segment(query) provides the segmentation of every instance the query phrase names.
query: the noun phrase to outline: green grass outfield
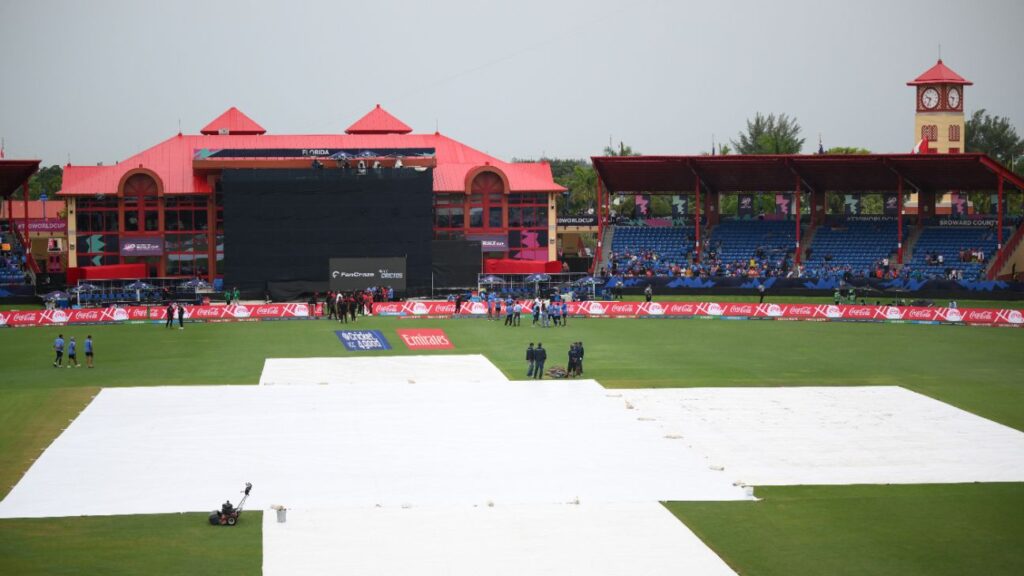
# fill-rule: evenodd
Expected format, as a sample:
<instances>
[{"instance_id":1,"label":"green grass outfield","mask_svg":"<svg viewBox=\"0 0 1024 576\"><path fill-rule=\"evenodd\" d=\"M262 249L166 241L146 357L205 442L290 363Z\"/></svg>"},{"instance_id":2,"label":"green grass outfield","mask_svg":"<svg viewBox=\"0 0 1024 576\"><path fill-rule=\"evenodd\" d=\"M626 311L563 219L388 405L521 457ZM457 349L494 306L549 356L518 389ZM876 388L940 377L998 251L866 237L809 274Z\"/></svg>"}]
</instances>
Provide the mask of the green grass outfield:
<instances>
[{"instance_id":1,"label":"green grass outfield","mask_svg":"<svg viewBox=\"0 0 1024 576\"><path fill-rule=\"evenodd\" d=\"M101 387L173 384L256 384L265 358L394 354L409 354L393 330L403 327L439 327L446 330L458 353L483 353L512 379L524 375L523 349L529 341L543 341L549 351L549 364L563 364L568 343L582 339L587 349L586 375L612 387L837 385L900 385L1024 431L1024 329L982 327L763 321L571 319L568 328L505 328L501 323L475 319L457 320L362 318L353 326L324 321L298 321L186 324L186 330L168 330L157 324L0 329L0 494L5 494L43 450ZM979 561L977 574L1017 574L1024 563L1024 547L1007 545L987 548L973 535L995 533L1006 542L1024 542L1020 514L1024 484L985 484L968 486L880 486L848 487L758 488L762 503L670 503L669 507L742 574L841 573L840 565L858 574L964 574L965 561ZM216 565L218 574L259 574L259 528L236 531L240 541L220 551L232 561L192 564L186 554L167 554L166 550L202 550L219 530L187 515L154 516L0 521L0 574L135 573L143 561L149 574L208 573L203 567ZM58 332L82 340L91 333L96 343L96 369L52 369L51 342ZM395 349L389 352L347 353L333 332L345 328L382 330ZM789 551L774 543L780 538L795 542ZM257 514L242 523L256 525ZM233 550L246 549L244 561ZM801 555L799 564L786 554Z\"/></svg>"}]
</instances>

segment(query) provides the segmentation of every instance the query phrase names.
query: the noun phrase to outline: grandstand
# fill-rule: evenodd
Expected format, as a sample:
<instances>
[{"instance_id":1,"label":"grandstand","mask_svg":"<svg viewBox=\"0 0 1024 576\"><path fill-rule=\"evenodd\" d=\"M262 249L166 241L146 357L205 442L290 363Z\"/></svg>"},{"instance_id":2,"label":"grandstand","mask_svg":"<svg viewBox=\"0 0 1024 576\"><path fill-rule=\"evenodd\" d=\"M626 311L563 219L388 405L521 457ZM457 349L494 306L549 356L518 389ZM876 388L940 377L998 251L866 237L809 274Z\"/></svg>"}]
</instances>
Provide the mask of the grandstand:
<instances>
[{"instance_id":1,"label":"grandstand","mask_svg":"<svg viewBox=\"0 0 1024 576\"><path fill-rule=\"evenodd\" d=\"M607 268L612 274L645 275L649 270L652 275L670 275L676 267L680 269L689 265L693 256L693 228L680 227L618 226L615 230L612 243L612 252Z\"/></svg>"},{"instance_id":2,"label":"grandstand","mask_svg":"<svg viewBox=\"0 0 1024 576\"><path fill-rule=\"evenodd\" d=\"M895 255L897 248L897 223L894 219L877 221L839 221L827 224L817 229L808 251L803 272L805 276L815 278L826 278L843 276L848 273L854 276L867 277L872 275L884 259L890 259L891 264L896 262ZM907 227L903 231L905 242L911 228Z\"/></svg>"},{"instance_id":3,"label":"grandstand","mask_svg":"<svg viewBox=\"0 0 1024 576\"><path fill-rule=\"evenodd\" d=\"M983 280L986 266L998 249L997 232L994 228L982 227L961 227L939 226L925 228L915 245L912 259L909 264L913 275L925 278L946 278L971 281ZM1005 226L1003 237L1008 238L1012 235L1013 229Z\"/></svg>"},{"instance_id":4,"label":"grandstand","mask_svg":"<svg viewBox=\"0 0 1024 576\"><path fill-rule=\"evenodd\" d=\"M717 265L717 275L727 275L730 269L734 272L748 270L753 259L760 276L775 276L784 274L788 271L790 258L793 252L795 244L794 222L786 220L745 221L741 220L727 220L714 227L705 252L707 256L703 264L705 268Z\"/></svg>"}]
</instances>

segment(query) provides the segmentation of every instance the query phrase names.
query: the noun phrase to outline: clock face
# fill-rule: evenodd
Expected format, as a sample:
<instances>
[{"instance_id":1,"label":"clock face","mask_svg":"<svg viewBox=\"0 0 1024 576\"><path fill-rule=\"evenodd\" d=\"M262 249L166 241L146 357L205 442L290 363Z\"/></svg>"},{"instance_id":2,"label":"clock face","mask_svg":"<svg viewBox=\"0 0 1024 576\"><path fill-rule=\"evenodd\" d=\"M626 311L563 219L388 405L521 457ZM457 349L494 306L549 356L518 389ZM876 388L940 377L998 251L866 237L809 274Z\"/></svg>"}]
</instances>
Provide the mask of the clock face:
<instances>
[{"instance_id":1,"label":"clock face","mask_svg":"<svg viewBox=\"0 0 1024 576\"><path fill-rule=\"evenodd\" d=\"M926 88L921 94L921 104L926 109L932 109L936 108L939 102L939 93L937 89L933 88Z\"/></svg>"},{"instance_id":2,"label":"clock face","mask_svg":"<svg viewBox=\"0 0 1024 576\"><path fill-rule=\"evenodd\" d=\"M959 89L955 87L948 88L947 97L947 101L948 107L954 109L958 109L960 105L961 101L961 95Z\"/></svg>"}]
</instances>

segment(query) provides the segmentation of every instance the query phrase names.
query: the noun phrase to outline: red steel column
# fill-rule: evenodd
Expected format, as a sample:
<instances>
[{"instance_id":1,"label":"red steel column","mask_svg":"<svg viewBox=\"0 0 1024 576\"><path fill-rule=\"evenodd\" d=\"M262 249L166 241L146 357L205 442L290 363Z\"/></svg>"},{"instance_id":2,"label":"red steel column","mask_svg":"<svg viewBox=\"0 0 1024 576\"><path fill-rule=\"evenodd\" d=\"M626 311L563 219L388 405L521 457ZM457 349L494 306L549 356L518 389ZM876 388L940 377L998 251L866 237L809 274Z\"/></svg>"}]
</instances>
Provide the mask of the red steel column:
<instances>
[{"instance_id":1,"label":"red steel column","mask_svg":"<svg viewBox=\"0 0 1024 576\"><path fill-rule=\"evenodd\" d=\"M998 177L997 192L998 190L997 223L998 229L997 233L998 243L998 249L1001 250L1003 246L1003 187L1004 179L1001 173Z\"/></svg>"},{"instance_id":2,"label":"red steel column","mask_svg":"<svg viewBox=\"0 0 1024 576\"><path fill-rule=\"evenodd\" d=\"M796 226L795 237L795 243L796 247L795 256L795 263L798 267L801 262L801 198L802 194L800 184L800 179L798 177L796 183L796 188L794 194L794 205Z\"/></svg>"},{"instance_id":3,"label":"red steel column","mask_svg":"<svg viewBox=\"0 0 1024 576\"><path fill-rule=\"evenodd\" d=\"M603 254L603 233L604 225L603 187L599 173L596 179L596 196L597 234L596 253L592 259L591 276L598 272L597 265Z\"/></svg>"},{"instance_id":4,"label":"red steel column","mask_svg":"<svg viewBox=\"0 0 1024 576\"><path fill-rule=\"evenodd\" d=\"M695 256L694 260L696 263L700 263L701 253L701 240L700 236L701 232L700 217L700 181L698 176L695 176L695 221L696 225L695 238Z\"/></svg>"},{"instance_id":5,"label":"red steel column","mask_svg":"<svg viewBox=\"0 0 1024 576\"><path fill-rule=\"evenodd\" d=\"M23 244L27 254L26 261L30 258L31 246L29 236L28 216L29 210L29 184L27 180L23 183L23 204L24 208L23 219Z\"/></svg>"},{"instance_id":6,"label":"red steel column","mask_svg":"<svg viewBox=\"0 0 1024 576\"><path fill-rule=\"evenodd\" d=\"M903 265L903 243L902 245L903 227L904 204L903 195L903 177L898 175L898 184L897 188L898 198L898 213L897 217L898 223L898 242L897 263Z\"/></svg>"}]
</instances>

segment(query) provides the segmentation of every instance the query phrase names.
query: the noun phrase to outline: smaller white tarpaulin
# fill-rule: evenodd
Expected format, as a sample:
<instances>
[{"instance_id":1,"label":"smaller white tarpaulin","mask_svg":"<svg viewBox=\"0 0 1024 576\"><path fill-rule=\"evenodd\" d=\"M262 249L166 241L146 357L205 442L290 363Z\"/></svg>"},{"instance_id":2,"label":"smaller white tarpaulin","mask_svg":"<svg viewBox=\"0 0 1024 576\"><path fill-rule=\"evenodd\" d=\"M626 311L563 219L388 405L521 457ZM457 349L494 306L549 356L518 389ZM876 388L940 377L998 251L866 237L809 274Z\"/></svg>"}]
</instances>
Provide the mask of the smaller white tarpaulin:
<instances>
[{"instance_id":1,"label":"smaller white tarpaulin","mask_svg":"<svg viewBox=\"0 0 1024 576\"><path fill-rule=\"evenodd\" d=\"M329 510L288 510L286 523L278 523L273 512L264 513L263 548L265 576L330 576L345 574L392 576L413 574L425 576L635 576L675 576L679 575L734 576L734 572L679 520L657 502L625 504L582 504L456 507L368 508Z\"/></svg>"},{"instance_id":2,"label":"smaller white tarpaulin","mask_svg":"<svg viewBox=\"0 0 1024 576\"><path fill-rule=\"evenodd\" d=\"M1006 482L1024 482L1024 433L901 387L790 387L786 388L708 388L623 390L623 395L635 408L637 413L657 424L666 434L707 457L712 466L721 467L731 480L748 485L775 485Z\"/></svg>"},{"instance_id":3,"label":"smaller white tarpaulin","mask_svg":"<svg viewBox=\"0 0 1024 576\"><path fill-rule=\"evenodd\" d=\"M454 382L477 383L506 381L504 374L483 355L416 355L412 356L301 358L270 358L265 361L260 380L260 385L306 385L360 383L417 383L422 384Z\"/></svg>"}]
</instances>

